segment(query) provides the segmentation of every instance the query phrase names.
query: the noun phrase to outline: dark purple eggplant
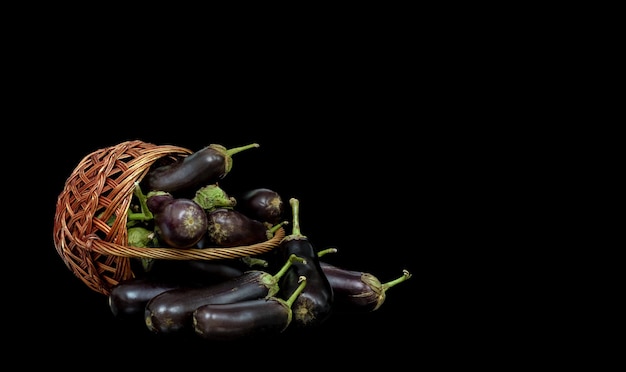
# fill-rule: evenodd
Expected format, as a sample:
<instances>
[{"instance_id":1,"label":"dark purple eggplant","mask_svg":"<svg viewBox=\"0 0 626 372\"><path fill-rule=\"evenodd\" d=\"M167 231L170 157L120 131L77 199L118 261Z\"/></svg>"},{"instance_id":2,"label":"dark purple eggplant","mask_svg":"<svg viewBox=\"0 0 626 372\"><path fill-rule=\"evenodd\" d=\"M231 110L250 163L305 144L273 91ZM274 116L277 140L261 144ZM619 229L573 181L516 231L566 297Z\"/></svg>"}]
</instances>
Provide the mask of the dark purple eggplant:
<instances>
[{"instance_id":1,"label":"dark purple eggplant","mask_svg":"<svg viewBox=\"0 0 626 372\"><path fill-rule=\"evenodd\" d=\"M160 191L150 191L146 196L146 205L148 210L154 214L159 213L168 202L172 201L174 197L171 193Z\"/></svg>"},{"instance_id":2,"label":"dark purple eggplant","mask_svg":"<svg viewBox=\"0 0 626 372\"><path fill-rule=\"evenodd\" d=\"M266 298L249 300L225 304L209 304L198 307L192 314L192 322L195 333L204 339L215 341L231 341L246 338L254 338L279 334L286 330L293 318L292 308L293 304L306 286L307 282L306 277L301 277L299 285L290 296L285 300L274 296Z\"/></svg>"},{"instance_id":3,"label":"dark purple eggplant","mask_svg":"<svg viewBox=\"0 0 626 372\"><path fill-rule=\"evenodd\" d=\"M335 310L348 311L369 312L377 310L384 302L386 298L386 291L390 288L408 279L412 276L407 270L403 270L403 275L393 280L382 283L377 277L370 273L341 268L326 262L320 262L320 266L333 289Z\"/></svg>"},{"instance_id":4,"label":"dark purple eggplant","mask_svg":"<svg viewBox=\"0 0 626 372\"><path fill-rule=\"evenodd\" d=\"M273 275L261 270L248 270L241 276L212 285L195 288L178 288L163 292L150 300L146 305L144 317L148 329L155 333L166 334L182 332L187 329L192 329L192 313L200 306L207 304L228 303L274 296L279 291L278 282L291 266L295 263L305 261L293 254L278 272Z\"/></svg>"},{"instance_id":5,"label":"dark purple eggplant","mask_svg":"<svg viewBox=\"0 0 626 372\"><path fill-rule=\"evenodd\" d=\"M150 170L146 175L142 181L143 189L149 191L163 191L173 193L194 191L198 188L208 184L212 184L223 178L231 171L232 165L232 155L247 149L259 147L256 143L230 149L218 144L211 144L191 154L172 163L159 166Z\"/></svg>"},{"instance_id":6,"label":"dark purple eggplant","mask_svg":"<svg viewBox=\"0 0 626 372\"><path fill-rule=\"evenodd\" d=\"M262 242L271 238L273 233L271 229L261 221L255 220L236 210L231 208L218 208L206 213L208 221L207 225L207 235L208 241L217 246L222 247L229 247L254 244Z\"/></svg>"},{"instance_id":7,"label":"dark purple eggplant","mask_svg":"<svg viewBox=\"0 0 626 372\"><path fill-rule=\"evenodd\" d=\"M238 200L238 208L241 212L254 219L272 224L278 223L282 220L284 212L284 206L282 198L276 191L266 188L257 188L246 192L241 195Z\"/></svg>"},{"instance_id":8,"label":"dark purple eggplant","mask_svg":"<svg viewBox=\"0 0 626 372\"><path fill-rule=\"evenodd\" d=\"M133 278L120 283L112 288L108 298L109 307L114 316L120 318L125 318L140 317L144 314L146 304L154 297L168 290L180 287L182 284L172 281L161 281L145 277L141 278Z\"/></svg>"},{"instance_id":9,"label":"dark purple eggplant","mask_svg":"<svg viewBox=\"0 0 626 372\"><path fill-rule=\"evenodd\" d=\"M208 221L207 216L203 208L191 199L183 198L175 198L165 202L158 213L154 215L155 230L161 240L171 247L178 248L189 248L195 245L203 238L207 231Z\"/></svg>"},{"instance_id":10,"label":"dark purple eggplant","mask_svg":"<svg viewBox=\"0 0 626 372\"><path fill-rule=\"evenodd\" d=\"M280 288L282 295L292 293L299 284L299 279L302 275L307 278L307 286L298 297L292 307L294 319L294 324L298 327L307 327L318 326L327 320L332 313L334 298L333 290L321 267L318 255L311 241L301 233L299 221L299 200L292 197L289 201L292 211L292 233L284 237L277 249L284 258L294 254L304 259L305 263L294 263L285 275L281 281Z\"/></svg>"},{"instance_id":11,"label":"dark purple eggplant","mask_svg":"<svg viewBox=\"0 0 626 372\"><path fill-rule=\"evenodd\" d=\"M231 259L227 260L154 260L150 270L143 273L139 272L138 276L124 281L113 287L109 296L109 305L113 314L118 318L143 317L148 301L157 295L174 288L191 287L202 287L233 279L243 275L244 269L249 268L249 264L239 259Z\"/></svg>"}]
</instances>

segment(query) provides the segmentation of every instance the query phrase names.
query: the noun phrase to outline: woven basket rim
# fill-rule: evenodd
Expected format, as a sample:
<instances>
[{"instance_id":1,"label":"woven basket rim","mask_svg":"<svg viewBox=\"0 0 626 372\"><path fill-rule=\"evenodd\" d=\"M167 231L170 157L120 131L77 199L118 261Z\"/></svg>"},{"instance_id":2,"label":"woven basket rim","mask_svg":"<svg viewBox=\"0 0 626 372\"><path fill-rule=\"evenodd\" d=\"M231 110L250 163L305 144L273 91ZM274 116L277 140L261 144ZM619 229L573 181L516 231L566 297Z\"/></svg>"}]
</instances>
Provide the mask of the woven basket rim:
<instances>
[{"instance_id":1,"label":"woven basket rim","mask_svg":"<svg viewBox=\"0 0 626 372\"><path fill-rule=\"evenodd\" d=\"M54 244L58 254L71 271L93 290L108 295L111 288L121 281L135 276L131 268L130 260L136 258L149 258L175 260L223 260L263 254L277 247L286 234L283 227L278 228L268 240L246 246L224 247L186 248L163 247L147 248L128 246L126 220L136 182L141 182L155 162L175 159L187 156L193 152L187 148L171 145L157 145L139 140L131 140L97 150L83 157L68 178L62 191L58 196L53 231ZM114 216L112 224L106 222Z\"/></svg>"}]
</instances>

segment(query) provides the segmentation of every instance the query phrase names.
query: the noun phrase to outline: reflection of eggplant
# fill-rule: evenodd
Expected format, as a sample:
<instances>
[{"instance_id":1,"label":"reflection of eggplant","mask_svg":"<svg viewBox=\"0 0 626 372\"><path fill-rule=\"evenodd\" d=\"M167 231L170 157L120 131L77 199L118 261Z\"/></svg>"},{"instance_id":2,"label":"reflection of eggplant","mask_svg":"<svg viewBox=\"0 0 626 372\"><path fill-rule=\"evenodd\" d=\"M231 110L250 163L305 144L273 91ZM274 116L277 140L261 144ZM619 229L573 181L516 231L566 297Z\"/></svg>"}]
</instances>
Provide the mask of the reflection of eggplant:
<instances>
[{"instance_id":1,"label":"reflection of eggplant","mask_svg":"<svg viewBox=\"0 0 626 372\"><path fill-rule=\"evenodd\" d=\"M229 247L247 245L258 243L268 240L272 237L272 232L263 222L253 219L238 211L231 208L219 208L206 213L208 221L207 226L207 237L210 242L221 247Z\"/></svg>"},{"instance_id":2,"label":"reflection of eggplant","mask_svg":"<svg viewBox=\"0 0 626 372\"><path fill-rule=\"evenodd\" d=\"M208 220L205 212L194 200L183 198L174 198L163 205L158 213L155 214L155 229L160 239L170 246L176 248L188 248L193 246L200 241L206 232Z\"/></svg>"},{"instance_id":3,"label":"reflection of eggplant","mask_svg":"<svg viewBox=\"0 0 626 372\"><path fill-rule=\"evenodd\" d=\"M281 221L284 211L283 201L280 195L275 191L265 188L257 188L246 192L239 197L238 206L239 210L248 216L254 219L272 224L275 224Z\"/></svg>"}]
</instances>

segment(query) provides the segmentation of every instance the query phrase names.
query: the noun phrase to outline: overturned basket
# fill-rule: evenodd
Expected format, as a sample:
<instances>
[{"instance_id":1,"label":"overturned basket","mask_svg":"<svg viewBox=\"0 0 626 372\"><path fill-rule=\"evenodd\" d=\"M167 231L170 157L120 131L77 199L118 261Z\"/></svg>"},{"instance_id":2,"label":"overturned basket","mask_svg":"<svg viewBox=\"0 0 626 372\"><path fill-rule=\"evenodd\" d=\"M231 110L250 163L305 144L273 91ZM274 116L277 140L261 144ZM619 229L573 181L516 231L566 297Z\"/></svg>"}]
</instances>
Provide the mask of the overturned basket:
<instances>
[{"instance_id":1,"label":"overturned basket","mask_svg":"<svg viewBox=\"0 0 626 372\"><path fill-rule=\"evenodd\" d=\"M167 247L148 248L132 247L127 245L127 233L126 222L128 210L132 199L135 183L141 181L156 161L171 161L190 155L192 151L182 147L167 145L155 145L137 140L124 142L98 150L84 157L67 179L63 190L57 200L53 237L56 250L68 268L92 290L106 295L110 294L110 290L121 281L134 277L131 265L131 258L147 258L181 260L197 259L201 260L230 259L261 254L276 248L286 233L283 228L278 229L271 239L260 243L244 246L221 248L191 249L179 249ZM112 215L115 219L111 225L106 223Z\"/></svg>"}]
</instances>

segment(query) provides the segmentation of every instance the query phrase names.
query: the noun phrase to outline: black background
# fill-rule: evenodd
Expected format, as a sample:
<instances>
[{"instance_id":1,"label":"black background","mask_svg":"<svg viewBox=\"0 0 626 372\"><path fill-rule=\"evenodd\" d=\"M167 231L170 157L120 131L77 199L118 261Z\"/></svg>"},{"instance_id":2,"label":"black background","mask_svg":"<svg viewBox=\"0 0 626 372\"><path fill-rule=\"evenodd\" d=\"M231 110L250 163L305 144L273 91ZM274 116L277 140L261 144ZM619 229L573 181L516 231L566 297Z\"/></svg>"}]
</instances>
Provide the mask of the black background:
<instances>
[{"instance_id":1,"label":"black background","mask_svg":"<svg viewBox=\"0 0 626 372\"><path fill-rule=\"evenodd\" d=\"M365 126L361 122L367 115L361 113L353 120L342 122L331 118L329 111L274 118L267 111L264 115L215 119L210 116L194 118L174 117L154 123L149 120L125 120L118 124L113 116L100 120L85 118L85 126L72 138L59 138L50 148L55 170L47 176L45 197L39 201L46 211L42 241L36 246L38 251L33 280L38 281L38 293L30 297L31 321L39 343L56 343L61 336L75 352L115 349L114 356L137 357L133 350L138 346L146 347L155 355L186 353L212 356L234 348L246 352L243 363L255 358L277 358L285 354L305 354L315 358L336 357L355 358L354 365L369 365L371 360L380 358L411 359L416 351L405 352L404 343L418 349L423 358L434 358L469 335L456 327L468 327L461 322L463 305L458 286L445 289L456 261L458 231L449 228L463 211L451 200L459 200L448 192L462 189L456 178L449 175L450 168L442 169L440 164L449 164L446 143L439 131L422 131L418 128L398 124L402 119L374 109ZM131 139L137 139L158 144L175 144L195 150L212 143L233 147L255 142L261 147L233 155L233 169L220 184L231 193L257 187L276 189L285 198L299 198L301 230L320 249L334 246L340 251L326 260L343 267L373 273L383 282L397 278L405 268L414 275L409 280L389 289L385 303L377 311L365 314L335 314L319 328L295 332L288 331L268 341L243 341L232 343L211 343L190 337L160 337L149 332L142 323L115 320L108 307L106 297L89 289L67 269L54 249L52 231L56 199L67 177L81 159L91 151Z\"/></svg>"},{"instance_id":2,"label":"black background","mask_svg":"<svg viewBox=\"0 0 626 372\"><path fill-rule=\"evenodd\" d=\"M292 357L304 366L328 366L333 358L349 361L353 369L368 368L378 361L390 361L404 366L431 363L441 366L487 359L494 351L507 352L498 327L487 326L502 308L485 305L500 293L485 293L485 285L492 279L484 273L487 248L494 243L494 222L500 218L488 202L504 182L491 177L501 169L485 165L496 159L491 151L494 132L479 124L492 113L464 102L471 86L461 81L467 77L434 53L419 66L403 48L390 48L382 61L368 63L370 51L342 61L319 60L304 72L289 64L249 70L242 60L233 66L239 74L225 76L219 87L211 85L212 71L197 75L202 66L156 78L158 71L144 64L107 66L79 64L33 71L32 84L19 88L28 99L20 101L14 127L25 132L17 137L18 152L7 157L7 166L18 176L10 179L30 196L19 209L29 230L19 235L21 249L12 249L10 264L20 277L10 274L6 291L19 298L20 308L10 311L13 330L18 330L13 345L20 348L56 347L74 364L72 355L90 356L94 366L110 362L148 368L172 361L210 367L215 358L239 365L279 364ZM228 192L267 186L285 197L299 198L301 230L317 248L336 247L339 251L327 260L342 267L372 273L384 282L399 277L406 268L413 278L390 289L383 307L368 314L334 314L323 326L303 332L286 332L267 341L240 341L232 343L210 343L191 337L157 337L140 324L119 321L110 313L106 297L89 289L69 271L55 250L52 234L56 202L68 176L82 158L96 149L135 139L158 144L173 144L196 150L213 143L234 147L256 142L261 146L233 156L233 168L220 185Z\"/></svg>"}]
</instances>

